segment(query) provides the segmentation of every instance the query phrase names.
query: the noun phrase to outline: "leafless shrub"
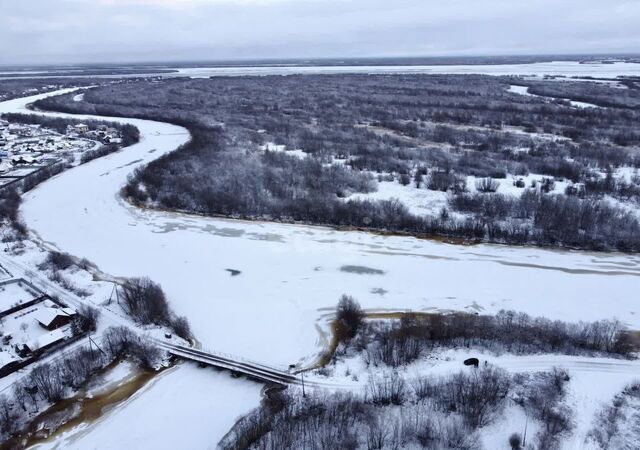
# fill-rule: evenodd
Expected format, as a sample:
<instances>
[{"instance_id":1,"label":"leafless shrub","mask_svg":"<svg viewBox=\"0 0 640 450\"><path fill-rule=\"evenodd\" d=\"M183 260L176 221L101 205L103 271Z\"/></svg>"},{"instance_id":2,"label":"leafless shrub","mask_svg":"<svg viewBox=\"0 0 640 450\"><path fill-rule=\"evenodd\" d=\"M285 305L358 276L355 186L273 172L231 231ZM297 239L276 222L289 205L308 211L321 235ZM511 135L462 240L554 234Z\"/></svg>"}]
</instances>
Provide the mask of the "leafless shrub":
<instances>
[{"instance_id":1,"label":"leafless shrub","mask_svg":"<svg viewBox=\"0 0 640 450\"><path fill-rule=\"evenodd\" d=\"M117 358L125 352L129 350L131 343L136 340L136 337L130 329L123 327L110 327L104 332L102 340L103 347L112 358Z\"/></svg>"},{"instance_id":2,"label":"leafless shrub","mask_svg":"<svg viewBox=\"0 0 640 450\"><path fill-rule=\"evenodd\" d=\"M627 387L620 393L615 396L612 402L601 410L597 415L593 427L588 434L588 438L596 443L603 450L615 449L622 444L619 440L625 425L624 421L629 419L628 406L631 399L640 399L640 383L634 383Z\"/></svg>"},{"instance_id":3,"label":"leafless shrub","mask_svg":"<svg viewBox=\"0 0 640 450\"><path fill-rule=\"evenodd\" d=\"M500 311L497 315L493 316L458 313L425 315L405 314L400 321L396 323L369 321L352 343L352 348L363 351L364 362L375 365L385 364L393 367L411 362L419 357L426 349L441 346L475 346L517 353L558 352L574 354L612 353L627 357L639 348L631 333L618 320L603 320L595 322L571 323L546 319L512 311Z\"/></svg>"},{"instance_id":4,"label":"leafless shrub","mask_svg":"<svg viewBox=\"0 0 640 450\"><path fill-rule=\"evenodd\" d=\"M365 361L369 364L376 366L383 364L393 368L408 364L418 359L422 353L422 345L417 339L399 334L382 334L378 340L365 348Z\"/></svg>"},{"instance_id":5,"label":"leafless shrub","mask_svg":"<svg viewBox=\"0 0 640 450\"><path fill-rule=\"evenodd\" d=\"M475 184L476 186L476 190L483 193L493 193L497 191L500 185L500 183L492 178L487 177L476 180Z\"/></svg>"},{"instance_id":6,"label":"leafless shrub","mask_svg":"<svg viewBox=\"0 0 640 450\"><path fill-rule=\"evenodd\" d=\"M502 407L509 391L511 382L509 377L504 371L491 367L478 369L469 372L461 372L452 376L437 379L434 386L432 399L441 411L458 412L473 429L487 424L495 413Z\"/></svg>"},{"instance_id":7,"label":"leafless shrub","mask_svg":"<svg viewBox=\"0 0 640 450\"><path fill-rule=\"evenodd\" d=\"M160 350L149 341L136 335L130 330L124 327L111 327L104 332L102 341L107 352L114 358L125 355L128 355L140 364L144 368L150 369L156 366L161 356Z\"/></svg>"},{"instance_id":8,"label":"leafless shrub","mask_svg":"<svg viewBox=\"0 0 640 450\"><path fill-rule=\"evenodd\" d=\"M10 399L8 396L3 394L4 395L0 395L0 431L9 435L10 436L17 432L18 425L18 420L19 416L14 410L14 408Z\"/></svg>"},{"instance_id":9,"label":"leafless shrub","mask_svg":"<svg viewBox=\"0 0 640 450\"><path fill-rule=\"evenodd\" d=\"M416 397L418 401L420 401L433 396L434 394L435 385L431 379L427 377L420 377L412 380L410 384Z\"/></svg>"},{"instance_id":10,"label":"leafless shrub","mask_svg":"<svg viewBox=\"0 0 640 450\"><path fill-rule=\"evenodd\" d=\"M81 348L65 356L61 361L59 366L61 370L63 381L68 386L76 389L83 385L91 376L104 367L107 362L103 354L97 348Z\"/></svg>"},{"instance_id":11,"label":"leafless shrub","mask_svg":"<svg viewBox=\"0 0 640 450\"><path fill-rule=\"evenodd\" d=\"M543 177L540 184L540 188L541 192L545 193L549 193L555 189L555 180L552 178L547 177Z\"/></svg>"},{"instance_id":12,"label":"leafless shrub","mask_svg":"<svg viewBox=\"0 0 640 450\"><path fill-rule=\"evenodd\" d=\"M376 405L400 405L404 404L406 396L406 383L402 377L396 372L385 372L381 377L370 376L366 389L366 400Z\"/></svg>"},{"instance_id":13,"label":"leafless shrub","mask_svg":"<svg viewBox=\"0 0 640 450\"><path fill-rule=\"evenodd\" d=\"M376 416L376 417L369 420L366 430L366 442L367 450L383 450L390 437L390 430L385 423L381 422L380 418Z\"/></svg>"},{"instance_id":14,"label":"leafless shrub","mask_svg":"<svg viewBox=\"0 0 640 450\"><path fill-rule=\"evenodd\" d=\"M346 342L355 337L358 331L362 325L364 320L364 314L358 302L352 297L344 294L340 299L336 310L335 335L339 342Z\"/></svg>"},{"instance_id":15,"label":"leafless shrub","mask_svg":"<svg viewBox=\"0 0 640 450\"><path fill-rule=\"evenodd\" d=\"M47 256L44 262L38 265L39 270L45 270L50 269L55 271L59 270L63 271L73 266L75 262L72 256L66 253L59 252L55 251L51 251Z\"/></svg>"},{"instance_id":16,"label":"leafless shrub","mask_svg":"<svg viewBox=\"0 0 640 450\"><path fill-rule=\"evenodd\" d=\"M23 380L18 380L14 385L11 392L12 397L20 407L23 413L29 413L31 408L37 409L37 405L32 405L32 400L27 392L27 386Z\"/></svg>"},{"instance_id":17,"label":"leafless shrub","mask_svg":"<svg viewBox=\"0 0 640 450\"><path fill-rule=\"evenodd\" d=\"M97 328L97 323L100 316L100 311L96 308L82 303L77 310L77 315L72 323L72 329L75 335L84 332L95 332Z\"/></svg>"},{"instance_id":18,"label":"leafless shrub","mask_svg":"<svg viewBox=\"0 0 640 450\"><path fill-rule=\"evenodd\" d=\"M433 171L429 176L427 187L430 190L445 192L450 190L456 193L461 193L466 191L466 178L462 176L454 174L450 172L440 171Z\"/></svg>"},{"instance_id":19,"label":"leafless shrub","mask_svg":"<svg viewBox=\"0 0 640 450\"><path fill-rule=\"evenodd\" d=\"M186 340L190 340L193 339L193 335L191 331L190 325L187 318L183 316L175 316L170 321L170 326L176 335Z\"/></svg>"}]
</instances>

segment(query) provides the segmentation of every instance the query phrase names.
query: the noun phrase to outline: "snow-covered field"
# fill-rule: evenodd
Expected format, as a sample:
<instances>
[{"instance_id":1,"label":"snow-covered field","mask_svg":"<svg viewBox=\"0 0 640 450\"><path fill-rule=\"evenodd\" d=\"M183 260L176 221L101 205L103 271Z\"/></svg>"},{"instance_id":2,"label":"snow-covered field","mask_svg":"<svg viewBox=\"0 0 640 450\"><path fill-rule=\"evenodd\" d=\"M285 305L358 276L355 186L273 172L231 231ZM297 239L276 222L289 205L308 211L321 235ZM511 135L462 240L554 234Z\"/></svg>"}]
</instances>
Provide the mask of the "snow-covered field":
<instances>
[{"instance_id":1,"label":"snow-covered field","mask_svg":"<svg viewBox=\"0 0 640 450\"><path fill-rule=\"evenodd\" d=\"M189 319L195 334L204 347L276 365L285 365L303 360L309 363L326 344L326 323L341 293L355 296L366 309L436 311L453 309L489 313L508 308L562 320L593 320L617 317L635 329L640 328L640 312L635 295L640 275L640 257L633 255L544 250L536 248L489 245L459 246L414 238L339 231L322 227L228 220L137 209L123 201L117 193L133 170L186 142L189 134L181 127L144 120L107 118L136 125L142 133L141 143L68 171L44 183L26 195L22 211L26 222L47 244L95 262L101 270L115 276L148 276L163 285L175 311ZM145 447L147 438L162 432L163 439L176 439L167 448L201 448L209 441L212 447L238 416L257 406L259 385L185 365L164 374L125 404L118 414L109 413L95 424L56 443L61 448L98 448ZM0 112L19 112L36 97L0 103ZM582 388L601 381L592 377L584 380ZM227 269L241 271L233 277ZM579 394L591 398L588 389Z\"/></svg>"}]
</instances>

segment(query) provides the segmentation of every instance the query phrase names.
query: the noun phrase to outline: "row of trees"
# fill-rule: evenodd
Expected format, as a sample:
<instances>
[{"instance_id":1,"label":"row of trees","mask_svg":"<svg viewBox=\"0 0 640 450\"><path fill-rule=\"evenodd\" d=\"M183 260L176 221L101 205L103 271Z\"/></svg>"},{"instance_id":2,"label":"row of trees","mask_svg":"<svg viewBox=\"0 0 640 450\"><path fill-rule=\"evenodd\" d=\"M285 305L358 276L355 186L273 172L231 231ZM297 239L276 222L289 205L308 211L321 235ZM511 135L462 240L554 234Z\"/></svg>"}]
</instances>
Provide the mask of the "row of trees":
<instances>
[{"instance_id":1,"label":"row of trees","mask_svg":"<svg viewBox=\"0 0 640 450\"><path fill-rule=\"evenodd\" d=\"M369 322L350 344L351 348L361 351L367 364L374 366L400 367L415 361L427 352L437 347L479 347L522 354L548 352L571 354L607 353L627 357L639 349L631 334L623 324L616 320L603 320L595 322L567 323L510 311L501 311L495 317L460 313L445 315L404 314L399 322L392 324L385 322Z\"/></svg>"}]
</instances>

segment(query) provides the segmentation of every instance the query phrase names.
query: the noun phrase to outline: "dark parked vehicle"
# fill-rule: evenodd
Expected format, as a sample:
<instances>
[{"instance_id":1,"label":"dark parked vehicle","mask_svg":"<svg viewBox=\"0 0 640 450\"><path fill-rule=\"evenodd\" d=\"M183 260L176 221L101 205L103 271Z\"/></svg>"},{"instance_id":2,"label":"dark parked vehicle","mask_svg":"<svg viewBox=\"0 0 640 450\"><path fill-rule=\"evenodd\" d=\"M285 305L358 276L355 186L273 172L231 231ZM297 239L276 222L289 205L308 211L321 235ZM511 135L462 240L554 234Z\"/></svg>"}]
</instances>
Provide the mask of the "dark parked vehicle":
<instances>
[{"instance_id":1,"label":"dark parked vehicle","mask_svg":"<svg viewBox=\"0 0 640 450\"><path fill-rule=\"evenodd\" d=\"M464 365L469 366L473 366L477 368L479 365L479 359L477 358L469 358L464 361Z\"/></svg>"}]
</instances>

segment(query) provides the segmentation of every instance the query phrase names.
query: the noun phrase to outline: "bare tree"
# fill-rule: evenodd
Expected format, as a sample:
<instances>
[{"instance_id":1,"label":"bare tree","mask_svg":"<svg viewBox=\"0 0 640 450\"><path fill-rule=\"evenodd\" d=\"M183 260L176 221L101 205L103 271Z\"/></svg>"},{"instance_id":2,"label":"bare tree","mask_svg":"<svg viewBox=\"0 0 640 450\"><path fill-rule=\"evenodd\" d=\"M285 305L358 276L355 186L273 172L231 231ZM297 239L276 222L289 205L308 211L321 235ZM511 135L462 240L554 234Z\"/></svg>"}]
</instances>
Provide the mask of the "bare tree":
<instances>
[{"instance_id":1,"label":"bare tree","mask_svg":"<svg viewBox=\"0 0 640 450\"><path fill-rule=\"evenodd\" d=\"M15 412L11 401L7 395L2 394L4 395L0 395L0 430L4 433L11 435L17 430L17 420L19 416Z\"/></svg>"},{"instance_id":2,"label":"bare tree","mask_svg":"<svg viewBox=\"0 0 640 450\"><path fill-rule=\"evenodd\" d=\"M38 388L38 392L47 400L50 402L56 402L62 399L64 394L64 385L62 381L60 368L56 366L52 366L46 363L42 363L31 370L28 379L30 383Z\"/></svg>"},{"instance_id":3,"label":"bare tree","mask_svg":"<svg viewBox=\"0 0 640 450\"><path fill-rule=\"evenodd\" d=\"M344 294L340 299L337 307L336 316L336 335L339 340L345 342L355 337L358 331L361 327L364 321L364 313L358 302L352 297Z\"/></svg>"},{"instance_id":4,"label":"bare tree","mask_svg":"<svg viewBox=\"0 0 640 450\"><path fill-rule=\"evenodd\" d=\"M134 278L126 281L122 286L123 293L122 300L125 308L130 315L142 323L147 324L153 323L158 324L166 324L170 318L170 314L168 304L164 293L160 286L147 278Z\"/></svg>"}]
</instances>

